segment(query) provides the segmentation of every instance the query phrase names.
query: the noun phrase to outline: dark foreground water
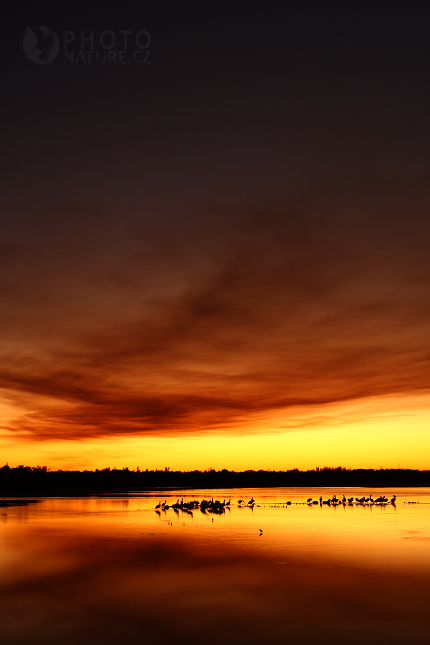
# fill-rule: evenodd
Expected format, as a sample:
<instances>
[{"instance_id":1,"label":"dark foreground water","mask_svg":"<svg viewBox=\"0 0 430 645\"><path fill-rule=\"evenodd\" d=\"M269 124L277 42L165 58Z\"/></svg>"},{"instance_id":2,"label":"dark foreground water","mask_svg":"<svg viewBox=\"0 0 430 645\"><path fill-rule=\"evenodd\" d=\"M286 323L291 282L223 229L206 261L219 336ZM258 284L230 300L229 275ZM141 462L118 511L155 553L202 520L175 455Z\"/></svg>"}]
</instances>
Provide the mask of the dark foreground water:
<instances>
[{"instance_id":1,"label":"dark foreground water","mask_svg":"<svg viewBox=\"0 0 430 645\"><path fill-rule=\"evenodd\" d=\"M180 643L267 644L289 643L426 643L430 643L430 489L401 489L386 491L359 489L251 489L226 491L177 491L85 498L39 498L38 503L13 505L10 498L0 503L0 640L4 645L68 643L73 645L127 643ZM200 512L186 513L172 509L158 513L153 509L159 501L183 499L231 499L231 509L220 515ZM396 505L310 506L302 503L308 498L330 497L341 496L397 495ZM238 499L256 498L255 507L237 508Z\"/></svg>"}]
</instances>

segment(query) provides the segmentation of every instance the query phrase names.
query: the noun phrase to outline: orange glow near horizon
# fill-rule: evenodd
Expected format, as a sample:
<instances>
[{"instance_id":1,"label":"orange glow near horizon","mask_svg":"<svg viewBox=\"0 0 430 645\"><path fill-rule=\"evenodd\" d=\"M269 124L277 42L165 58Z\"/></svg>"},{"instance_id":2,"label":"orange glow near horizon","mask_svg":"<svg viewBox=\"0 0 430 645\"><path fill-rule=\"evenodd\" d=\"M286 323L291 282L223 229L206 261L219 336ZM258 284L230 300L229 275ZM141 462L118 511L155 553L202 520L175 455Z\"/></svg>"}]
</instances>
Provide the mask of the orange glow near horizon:
<instances>
[{"instance_id":1,"label":"orange glow near horizon","mask_svg":"<svg viewBox=\"0 0 430 645\"><path fill-rule=\"evenodd\" d=\"M303 470L324 466L354 468L403 468L430 469L430 397L423 396L405 397L384 397L321 407L311 415L308 410L281 411L256 420L247 426L229 431L194 433L172 436L129 436L87 439L79 441L57 440L33 441L26 435L18 436L2 432L3 460L11 466L24 465L45 465L52 469L90 469L110 467L140 469L204 470L209 468L235 470L259 469L284 470L295 468Z\"/></svg>"}]
</instances>

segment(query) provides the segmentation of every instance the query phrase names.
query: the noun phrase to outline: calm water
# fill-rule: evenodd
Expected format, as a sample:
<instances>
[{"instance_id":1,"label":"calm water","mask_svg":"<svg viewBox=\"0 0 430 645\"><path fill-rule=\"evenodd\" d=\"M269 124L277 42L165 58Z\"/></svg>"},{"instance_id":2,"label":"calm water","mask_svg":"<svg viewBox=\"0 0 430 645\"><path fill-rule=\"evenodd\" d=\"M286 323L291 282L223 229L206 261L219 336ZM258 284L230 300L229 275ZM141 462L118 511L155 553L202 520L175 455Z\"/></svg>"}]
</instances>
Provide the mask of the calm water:
<instances>
[{"instance_id":1,"label":"calm water","mask_svg":"<svg viewBox=\"0 0 430 645\"><path fill-rule=\"evenodd\" d=\"M238 644L285 643L293 638L295 643L430 643L430 489L393 489L388 491L369 489L239 489L214 491L175 491L83 498L39 498L36 504L0 507L0 608L1 642L6 644L92 643L217 643ZM232 500L231 509L220 515L169 511L158 513L153 509L160 500L173 503L178 499L211 499ZM308 498L331 497L340 496L397 495L396 506L309 506L303 503ZM238 499L256 499L254 508L237 508Z\"/></svg>"}]
</instances>

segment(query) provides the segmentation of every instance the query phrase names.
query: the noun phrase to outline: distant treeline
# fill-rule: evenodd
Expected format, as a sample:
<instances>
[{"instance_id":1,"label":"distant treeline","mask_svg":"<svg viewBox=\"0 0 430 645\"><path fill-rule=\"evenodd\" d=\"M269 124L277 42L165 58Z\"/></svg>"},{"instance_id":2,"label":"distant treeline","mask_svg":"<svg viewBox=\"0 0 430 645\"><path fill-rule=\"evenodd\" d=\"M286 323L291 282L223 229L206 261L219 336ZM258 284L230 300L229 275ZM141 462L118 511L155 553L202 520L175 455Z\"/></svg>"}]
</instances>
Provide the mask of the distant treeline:
<instances>
[{"instance_id":1,"label":"distant treeline","mask_svg":"<svg viewBox=\"0 0 430 645\"><path fill-rule=\"evenodd\" d=\"M83 494L114 491L130 491L157 488L241 488L264 487L369 487L373 488L392 487L430 486L430 470L394 469L352 469L327 467L304 471L296 469L284 471L262 470L257 471L249 470L238 472L226 470L183 471L173 471L168 468L161 470L136 470L109 468L91 471L50 470L46 467L36 467L20 466L12 468L5 464L0 470L0 494L9 495L72 494L76 492Z\"/></svg>"}]
</instances>

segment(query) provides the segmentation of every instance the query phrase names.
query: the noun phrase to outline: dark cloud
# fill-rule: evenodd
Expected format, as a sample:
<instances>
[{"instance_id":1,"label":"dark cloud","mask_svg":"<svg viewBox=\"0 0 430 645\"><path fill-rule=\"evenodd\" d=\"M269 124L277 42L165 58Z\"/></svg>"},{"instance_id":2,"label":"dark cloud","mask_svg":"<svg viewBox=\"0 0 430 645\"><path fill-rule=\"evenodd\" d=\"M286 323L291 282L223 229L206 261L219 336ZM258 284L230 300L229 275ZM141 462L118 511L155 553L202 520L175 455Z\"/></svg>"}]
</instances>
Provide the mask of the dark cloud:
<instances>
[{"instance_id":1,"label":"dark cloud","mask_svg":"<svg viewBox=\"0 0 430 645\"><path fill-rule=\"evenodd\" d=\"M209 430L247 432L254 416L285 408L286 419L295 406L307 407L311 415L321 405L376 396L422 392L430 390L429 313L430 263L427 249L430 237L428 183L422 180L397 182L364 178L354 181L343 179L292 191L275 200L266 196L188 203L146 206L140 217L135 206L118 213L115 205L103 213L87 210L50 209L11 219L2 250L0 284L4 305L1 326L0 388L23 414L10 430L38 439L144 434L196 433Z\"/></svg>"}]
</instances>

